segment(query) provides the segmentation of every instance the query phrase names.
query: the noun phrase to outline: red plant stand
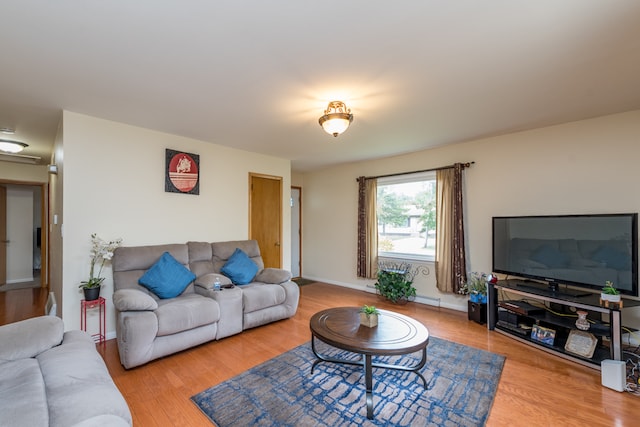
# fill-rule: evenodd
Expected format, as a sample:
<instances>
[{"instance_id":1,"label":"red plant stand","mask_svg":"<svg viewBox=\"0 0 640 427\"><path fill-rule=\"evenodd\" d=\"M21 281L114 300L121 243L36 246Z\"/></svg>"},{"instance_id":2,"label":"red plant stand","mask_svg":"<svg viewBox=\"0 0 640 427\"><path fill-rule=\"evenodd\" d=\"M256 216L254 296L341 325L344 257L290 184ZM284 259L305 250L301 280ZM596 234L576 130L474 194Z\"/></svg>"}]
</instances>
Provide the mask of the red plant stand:
<instances>
[{"instance_id":1,"label":"red plant stand","mask_svg":"<svg viewBox=\"0 0 640 427\"><path fill-rule=\"evenodd\" d=\"M94 340L94 342L102 344L106 342L105 336L106 324L106 317L105 300L102 296L97 299L91 301L81 300L81 328L83 331L87 331L87 324L86 315L87 309L92 309L99 308L99 333L91 335Z\"/></svg>"}]
</instances>

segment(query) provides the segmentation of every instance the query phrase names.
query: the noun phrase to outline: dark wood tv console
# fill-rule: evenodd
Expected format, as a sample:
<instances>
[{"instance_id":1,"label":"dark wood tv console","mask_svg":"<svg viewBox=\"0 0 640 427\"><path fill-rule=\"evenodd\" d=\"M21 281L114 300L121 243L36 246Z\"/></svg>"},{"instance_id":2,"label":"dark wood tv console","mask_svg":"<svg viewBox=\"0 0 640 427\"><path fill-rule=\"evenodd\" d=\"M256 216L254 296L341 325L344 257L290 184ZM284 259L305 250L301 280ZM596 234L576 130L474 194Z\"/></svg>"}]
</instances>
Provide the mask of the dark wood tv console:
<instances>
[{"instance_id":1,"label":"dark wood tv console","mask_svg":"<svg viewBox=\"0 0 640 427\"><path fill-rule=\"evenodd\" d=\"M592 368L600 369L601 361L607 359L622 360L622 336L621 313L617 306L605 307L600 305L599 294L573 294L571 290L553 292L544 284L522 280L504 280L488 286L487 317L488 328L504 334L524 343ZM590 325L588 331L581 331L576 327L577 311L587 312ZM624 307L640 306L639 301L625 300Z\"/></svg>"}]
</instances>

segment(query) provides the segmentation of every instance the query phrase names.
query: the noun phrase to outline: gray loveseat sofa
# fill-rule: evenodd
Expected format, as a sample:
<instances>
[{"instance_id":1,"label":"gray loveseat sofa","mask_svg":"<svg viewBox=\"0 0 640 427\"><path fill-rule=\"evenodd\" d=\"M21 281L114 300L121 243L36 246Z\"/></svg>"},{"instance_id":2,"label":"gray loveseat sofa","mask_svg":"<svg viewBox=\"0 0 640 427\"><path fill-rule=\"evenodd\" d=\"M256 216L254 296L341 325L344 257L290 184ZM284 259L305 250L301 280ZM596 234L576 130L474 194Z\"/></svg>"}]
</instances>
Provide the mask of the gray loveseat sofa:
<instances>
[{"instance_id":1,"label":"gray loveseat sofa","mask_svg":"<svg viewBox=\"0 0 640 427\"><path fill-rule=\"evenodd\" d=\"M291 274L284 270L264 267L257 242L253 240L222 242L190 242L183 244L176 244L128 247L118 247L112 260L114 287L113 301L116 311L116 331L119 354L122 365L128 369L191 347L239 333L244 330L293 316L297 309L299 298L299 287L291 280ZM179 295L169 298L161 298L138 281L162 256L166 251L178 262L196 276ZM223 287L232 286L232 281L220 271L237 249L241 249L257 267L257 273L250 283L215 291L214 286L217 279Z\"/></svg>"},{"instance_id":2,"label":"gray loveseat sofa","mask_svg":"<svg viewBox=\"0 0 640 427\"><path fill-rule=\"evenodd\" d=\"M44 316L0 326L0 426L25 427L47 426L76 427L103 426L132 426L132 418L126 402L113 382L102 358L96 350L93 340L87 333L79 330L64 332L62 319L51 316Z\"/></svg>"}]
</instances>

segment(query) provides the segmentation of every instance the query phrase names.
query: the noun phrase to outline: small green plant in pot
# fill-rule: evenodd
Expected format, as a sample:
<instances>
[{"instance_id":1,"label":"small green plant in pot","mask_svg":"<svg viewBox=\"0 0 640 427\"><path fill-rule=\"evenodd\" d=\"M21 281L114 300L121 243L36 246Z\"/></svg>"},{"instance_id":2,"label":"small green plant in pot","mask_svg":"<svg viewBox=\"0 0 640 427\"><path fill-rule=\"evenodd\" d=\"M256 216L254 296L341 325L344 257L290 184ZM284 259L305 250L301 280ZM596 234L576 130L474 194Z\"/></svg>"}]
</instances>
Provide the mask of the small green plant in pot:
<instances>
[{"instance_id":1,"label":"small green plant in pot","mask_svg":"<svg viewBox=\"0 0 640 427\"><path fill-rule=\"evenodd\" d=\"M414 299L416 295L416 289L412 286L413 280L417 271L409 263L403 262L397 263L388 262L380 264L377 276L377 281L374 285L378 294L394 304L403 304Z\"/></svg>"},{"instance_id":2,"label":"small green plant in pot","mask_svg":"<svg viewBox=\"0 0 640 427\"><path fill-rule=\"evenodd\" d=\"M480 303L487 303L487 276L485 273L471 272L468 276L465 284L460 288L459 293L464 294L469 294L471 302Z\"/></svg>"},{"instance_id":3,"label":"small green plant in pot","mask_svg":"<svg viewBox=\"0 0 640 427\"><path fill-rule=\"evenodd\" d=\"M601 300L604 301L619 303L621 298L620 293L615 287L612 281L606 281L604 286L601 291Z\"/></svg>"},{"instance_id":4,"label":"small green plant in pot","mask_svg":"<svg viewBox=\"0 0 640 427\"><path fill-rule=\"evenodd\" d=\"M373 327L377 326L378 322L378 316L380 313L375 306L364 305L360 310L360 324L367 327Z\"/></svg>"}]
</instances>

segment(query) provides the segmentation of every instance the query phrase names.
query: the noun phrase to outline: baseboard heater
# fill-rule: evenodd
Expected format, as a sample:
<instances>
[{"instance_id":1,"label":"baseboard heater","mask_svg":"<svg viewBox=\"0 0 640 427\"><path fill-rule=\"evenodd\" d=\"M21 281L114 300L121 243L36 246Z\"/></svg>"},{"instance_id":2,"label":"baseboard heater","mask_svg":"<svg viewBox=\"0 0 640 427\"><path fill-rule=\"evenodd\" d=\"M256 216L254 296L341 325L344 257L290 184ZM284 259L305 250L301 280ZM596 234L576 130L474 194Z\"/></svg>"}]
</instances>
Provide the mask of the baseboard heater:
<instances>
[{"instance_id":1,"label":"baseboard heater","mask_svg":"<svg viewBox=\"0 0 640 427\"><path fill-rule=\"evenodd\" d=\"M417 293L416 298L420 298L421 300L425 300L429 301L429 304L435 306L440 307L441 301L441 299L436 297L432 297L419 294L418 295ZM371 285L367 285L365 286L369 289L376 290L375 286Z\"/></svg>"}]
</instances>

